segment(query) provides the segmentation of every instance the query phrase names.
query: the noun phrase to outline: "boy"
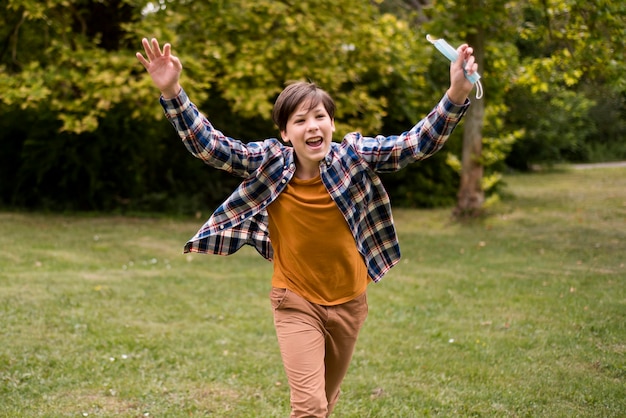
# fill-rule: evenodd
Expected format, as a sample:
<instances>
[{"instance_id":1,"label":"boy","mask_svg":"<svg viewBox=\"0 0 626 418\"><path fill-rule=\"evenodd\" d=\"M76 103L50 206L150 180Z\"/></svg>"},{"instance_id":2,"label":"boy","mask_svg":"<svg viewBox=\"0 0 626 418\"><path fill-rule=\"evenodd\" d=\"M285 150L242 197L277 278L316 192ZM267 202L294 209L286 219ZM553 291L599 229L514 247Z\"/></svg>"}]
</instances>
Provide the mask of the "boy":
<instances>
[{"instance_id":1,"label":"boy","mask_svg":"<svg viewBox=\"0 0 626 418\"><path fill-rule=\"evenodd\" d=\"M339 398L340 385L347 371L359 332L367 315L366 288L370 282L378 282L388 270L398 262L400 254L388 196L376 172L397 171L412 162L426 158L441 148L467 109L472 85L464 76L464 68L470 75L477 70L471 48L464 44L458 48L459 59L450 66L451 85L435 109L409 131L398 136L370 138L354 132L346 135L341 143L333 142L335 104L327 93L311 83L294 83L285 88L276 101L272 116L287 147L275 139L246 143L227 137L213 127L189 100L179 83L182 66L167 43L161 49L157 40L142 39L146 57L137 52L137 58L144 66L161 92L161 103L168 118L191 153L208 164L244 178L240 186L216 211L185 247L185 251L226 255L234 253L245 244L253 245L262 256L274 263L271 298L278 342L290 389L291 417L328 417Z\"/></svg>"}]
</instances>

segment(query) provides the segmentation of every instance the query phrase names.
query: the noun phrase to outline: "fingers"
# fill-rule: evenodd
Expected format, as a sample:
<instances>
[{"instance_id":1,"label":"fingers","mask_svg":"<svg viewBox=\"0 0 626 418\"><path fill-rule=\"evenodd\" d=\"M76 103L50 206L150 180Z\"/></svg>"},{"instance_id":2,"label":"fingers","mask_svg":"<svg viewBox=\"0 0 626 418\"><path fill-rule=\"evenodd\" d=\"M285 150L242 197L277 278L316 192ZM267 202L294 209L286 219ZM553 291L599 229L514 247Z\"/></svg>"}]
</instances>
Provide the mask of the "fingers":
<instances>
[{"instance_id":1,"label":"fingers","mask_svg":"<svg viewBox=\"0 0 626 418\"><path fill-rule=\"evenodd\" d=\"M477 64L475 63L475 59L473 55L472 55L465 61L464 66L464 70L469 74L471 74L477 70Z\"/></svg>"},{"instance_id":2,"label":"fingers","mask_svg":"<svg viewBox=\"0 0 626 418\"><path fill-rule=\"evenodd\" d=\"M478 66L475 62L475 58L473 54L474 52L473 48L465 44L461 44L457 49L459 56L458 62L460 66L463 70L469 74L476 72Z\"/></svg>"},{"instance_id":3,"label":"fingers","mask_svg":"<svg viewBox=\"0 0 626 418\"><path fill-rule=\"evenodd\" d=\"M465 51L468 45L464 44L457 48L457 51L458 55L457 59L453 64L453 66L459 69L463 69L464 63L466 58L465 55Z\"/></svg>"},{"instance_id":4,"label":"fingers","mask_svg":"<svg viewBox=\"0 0 626 418\"><path fill-rule=\"evenodd\" d=\"M150 41L146 38L142 38L142 43L147 59L143 61L149 62L159 58L163 56L169 56L171 48L169 44L165 44L163 52L161 50L157 39L153 37ZM140 55L140 53L137 54Z\"/></svg>"},{"instance_id":5,"label":"fingers","mask_svg":"<svg viewBox=\"0 0 626 418\"><path fill-rule=\"evenodd\" d=\"M136 57L145 68L148 69L150 64L150 62L154 60L155 56L150 45L150 44L146 38L142 38L142 45L144 49L147 59L144 57L142 53L138 52L136 53Z\"/></svg>"},{"instance_id":6,"label":"fingers","mask_svg":"<svg viewBox=\"0 0 626 418\"><path fill-rule=\"evenodd\" d=\"M143 56L140 52L137 52L136 55L137 58L143 66L147 69L148 69L149 63Z\"/></svg>"},{"instance_id":7,"label":"fingers","mask_svg":"<svg viewBox=\"0 0 626 418\"><path fill-rule=\"evenodd\" d=\"M163 55L160 49L158 41L156 38L152 38L151 42L152 48L152 52L154 53L155 57L159 57Z\"/></svg>"},{"instance_id":8,"label":"fingers","mask_svg":"<svg viewBox=\"0 0 626 418\"><path fill-rule=\"evenodd\" d=\"M149 39L143 38L142 41L142 45L144 49L146 56L150 61L154 59L154 54L152 50L151 46L148 40Z\"/></svg>"},{"instance_id":9,"label":"fingers","mask_svg":"<svg viewBox=\"0 0 626 418\"><path fill-rule=\"evenodd\" d=\"M473 54L474 52L473 48L469 46L467 46L464 50L465 59L464 60L464 69L466 72L471 74L477 70L477 65L475 62L475 58Z\"/></svg>"}]
</instances>

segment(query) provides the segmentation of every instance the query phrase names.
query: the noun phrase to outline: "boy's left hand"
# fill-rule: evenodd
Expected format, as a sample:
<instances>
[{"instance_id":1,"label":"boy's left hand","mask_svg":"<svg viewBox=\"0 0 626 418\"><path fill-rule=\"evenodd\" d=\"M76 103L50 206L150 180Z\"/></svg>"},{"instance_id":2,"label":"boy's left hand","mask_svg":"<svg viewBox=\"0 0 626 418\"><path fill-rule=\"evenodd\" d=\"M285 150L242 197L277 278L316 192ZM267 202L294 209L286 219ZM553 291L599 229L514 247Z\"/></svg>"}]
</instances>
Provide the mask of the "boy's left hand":
<instances>
[{"instance_id":1,"label":"boy's left hand","mask_svg":"<svg viewBox=\"0 0 626 418\"><path fill-rule=\"evenodd\" d=\"M470 75L477 71L478 66L473 55L473 49L466 44L457 47L458 59L450 64L450 87L447 93L450 100L456 104L464 104L469 94L474 86L465 76L465 71Z\"/></svg>"}]
</instances>

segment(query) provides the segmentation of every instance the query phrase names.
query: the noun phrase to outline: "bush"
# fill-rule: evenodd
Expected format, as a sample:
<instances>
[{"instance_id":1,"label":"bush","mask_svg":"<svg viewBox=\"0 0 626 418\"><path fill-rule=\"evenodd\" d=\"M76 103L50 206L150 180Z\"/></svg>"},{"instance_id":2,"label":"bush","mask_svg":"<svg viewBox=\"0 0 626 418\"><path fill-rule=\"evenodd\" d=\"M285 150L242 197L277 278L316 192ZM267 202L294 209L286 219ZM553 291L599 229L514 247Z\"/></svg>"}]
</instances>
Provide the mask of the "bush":
<instances>
[{"instance_id":1,"label":"bush","mask_svg":"<svg viewBox=\"0 0 626 418\"><path fill-rule=\"evenodd\" d=\"M426 160L413 164L398 172L382 175L381 178L390 196L393 205L399 207L430 208L454 205L459 185L459 177L456 171L446 163L446 152L442 150Z\"/></svg>"},{"instance_id":2,"label":"bush","mask_svg":"<svg viewBox=\"0 0 626 418\"><path fill-rule=\"evenodd\" d=\"M99 130L78 135L59 131L60 124L53 113L18 111L4 113L0 120L2 131L0 135L0 158L2 178L0 185L0 201L1 205L30 209L43 209L57 211L138 211L194 213L216 205L236 183L228 174L216 172L190 156L172 128L166 120L137 122L130 119L128 109L117 107L101 120Z\"/></svg>"},{"instance_id":3,"label":"bush","mask_svg":"<svg viewBox=\"0 0 626 418\"><path fill-rule=\"evenodd\" d=\"M515 129L523 129L525 133L520 139L513 144L512 150L506 160L507 164L513 168L527 170L534 164L549 164L572 161L583 162L589 160L589 150L587 138L594 133L595 128L590 115L590 110L595 103L583 94L565 90L559 90L548 93L531 95L519 88L513 88L508 100L511 110L508 115L507 125Z\"/></svg>"},{"instance_id":4,"label":"bush","mask_svg":"<svg viewBox=\"0 0 626 418\"><path fill-rule=\"evenodd\" d=\"M594 100L595 104L589 111L589 115L595 128L593 132L587 137L588 149L588 159L592 162L598 162L622 160L626 159L626 142L622 139L626 138L626 100L623 95L615 92L604 86L592 85L584 86L585 93Z\"/></svg>"}]
</instances>

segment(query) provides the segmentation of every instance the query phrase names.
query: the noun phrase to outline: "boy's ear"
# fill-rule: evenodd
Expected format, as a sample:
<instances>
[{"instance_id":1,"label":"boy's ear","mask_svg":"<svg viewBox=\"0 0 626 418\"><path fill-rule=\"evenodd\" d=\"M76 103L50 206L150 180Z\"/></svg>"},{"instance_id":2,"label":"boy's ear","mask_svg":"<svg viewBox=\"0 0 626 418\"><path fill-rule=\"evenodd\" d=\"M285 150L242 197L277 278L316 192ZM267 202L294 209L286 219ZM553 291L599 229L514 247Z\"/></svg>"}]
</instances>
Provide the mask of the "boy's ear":
<instances>
[{"instance_id":1,"label":"boy's ear","mask_svg":"<svg viewBox=\"0 0 626 418\"><path fill-rule=\"evenodd\" d=\"M281 130L280 133L281 133L281 137L285 143L286 143L290 142L288 136L287 138L287 134L286 130Z\"/></svg>"}]
</instances>

